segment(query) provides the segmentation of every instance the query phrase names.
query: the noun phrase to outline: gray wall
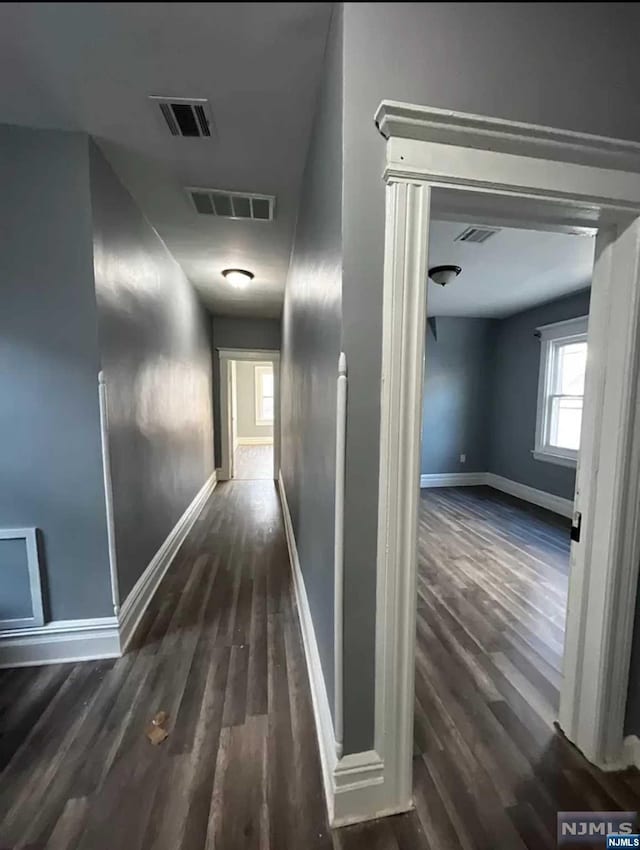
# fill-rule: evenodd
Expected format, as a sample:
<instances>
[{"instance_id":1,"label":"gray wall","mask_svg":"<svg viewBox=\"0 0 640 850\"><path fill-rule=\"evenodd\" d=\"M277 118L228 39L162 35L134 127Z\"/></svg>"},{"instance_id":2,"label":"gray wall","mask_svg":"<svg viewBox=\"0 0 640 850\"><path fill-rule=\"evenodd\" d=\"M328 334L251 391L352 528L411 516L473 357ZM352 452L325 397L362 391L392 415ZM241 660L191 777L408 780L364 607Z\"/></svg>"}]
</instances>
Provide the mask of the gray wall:
<instances>
[{"instance_id":1,"label":"gray wall","mask_svg":"<svg viewBox=\"0 0 640 850\"><path fill-rule=\"evenodd\" d=\"M91 182L94 231L94 257L101 357L107 383L111 462L118 566L121 600L125 598L166 537L214 469L213 450L211 337L210 320L195 294L193 288L95 145L91 145Z\"/></svg>"},{"instance_id":2,"label":"gray wall","mask_svg":"<svg viewBox=\"0 0 640 850\"><path fill-rule=\"evenodd\" d=\"M577 16L575 4L346 3L344 15L343 346L350 364L347 485L345 515L345 599L347 627L345 634L345 752L371 747L373 739L376 556L384 206L383 168L385 144L373 125L374 112L382 99L392 99L640 140L640 113L637 108L637 81L640 77L640 57L635 38L640 22L640 8L635 4L582 3Z\"/></svg>"},{"instance_id":3,"label":"gray wall","mask_svg":"<svg viewBox=\"0 0 640 850\"><path fill-rule=\"evenodd\" d=\"M263 363L236 361L236 382L237 404L236 435L240 438L265 438L268 442L273 436L273 424L261 425L256 423L256 389L255 366L265 366L272 369L271 361Z\"/></svg>"},{"instance_id":4,"label":"gray wall","mask_svg":"<svg viewBox=\"0 0 640 850\"><path fill-rule=\"evenodd\" d=\"M0 462L0 527L37 527L41 529L50 620L112 616L100 440L97 377L99 369L96 309L92 269L88 139L79 134L0 127L0 289L2 296L0 311Z\"/></svg>"},{"instance_id":5,"label":"gray wall","mask_svg":"<svg viewBox=\"0 0 640 850\"><path fill-rule=\"evenodd\" d=\"M336 383L341 331L342 240L342 8L334 7L325 56L324 80L319 96L305 169L293 253L285 293L281 377L282 472L329 698L333 711L333 573ZM347 629L352 625L349 621L354 612L349 611Z\"/></svg>"},{"instance_id":6,"label":"gray wall","mask_svg":"<svg viewBox=\"0 0 640 850\"><path fill-rule=\"evenodd\" d=\"M590 290L585 290L500 320L465 318L436 318L437 340L427 326L425 380L423 411L422 473L445 473L489 471L526 485L569 499L573 499L576 470L534 459L532 454L535 438L540 351L540 343L533 333L538 326L589 314ZM466 465L459 462L460 453L467 453Z\"/></svg>"},{"instance_id":7,"label":"gray wall","mask_svg":"<svg viewBox=\"0 0 640 850\"><path fill-rule=\"evenodd\" d=\"M421 470L422 474L487 471L492 394L492 365L491 348L495 322L489 319L473 318L438 318L427 325L426 341ZM466 453L466 463L460 463L459 456ZM432 330L435 323L437 339Z\"/></svg>"},{"instance_id":8,"label":"gray wall","mask_svg":"<svg viewBox=\"0 0 640 850\"><path fill-rule=\"evenodd\" d=\"M533 335L536 327L589 314L590 291L586 290L515 315L496 323L493 353L493 400L489 471L530 486L572 500L575 488L575 469L533 459L532 451L535 441L538 380L540 360L540 341Z\"/></svg>"},{"instance_id":9,"label":"gray wall","mask_svg":"<svg viewBox=\"0 0 640 850\"><path fill-rule=\"evenodd\" d=\"M215 452L216 464L219 468L221 462L220 395L220 372L218 350L227 348L232 349L257 350L261 349L274 350L280 350L281 344L281 322L275 319L249 318L214 317L212 322L213 338L214 411L214 420Z\"/></svg>"}]
</instances>

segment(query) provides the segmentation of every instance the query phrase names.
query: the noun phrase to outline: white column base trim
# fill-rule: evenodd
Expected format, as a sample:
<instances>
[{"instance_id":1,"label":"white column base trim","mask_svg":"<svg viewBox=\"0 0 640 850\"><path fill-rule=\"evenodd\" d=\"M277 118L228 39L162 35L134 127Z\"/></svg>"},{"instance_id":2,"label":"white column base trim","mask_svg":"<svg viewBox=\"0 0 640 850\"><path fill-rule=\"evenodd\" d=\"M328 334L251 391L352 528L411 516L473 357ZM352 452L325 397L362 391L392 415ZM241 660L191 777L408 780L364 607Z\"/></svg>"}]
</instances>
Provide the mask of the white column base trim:
<instances>
[{"instance_id":1,"label":"white column base trim","mask_svg":"<svg viewBox=\"0 0 640 850\"><path fill-rule=\"evenodd\" d=\"M566 517L572 518L573 513L573 500L568 499L522 484L492 473L486 473L486 484L493 488L534 504Z\"/></svg>"},{"instance_id":2,"label":"white column base trim","mask_svg":"<svg viewBox=\"0 0 640 850\"><path fill-rule=\"evenodd\" d=\"M564 498L503 477L493 473L486 472L482 473L458 473L424 474L420 476L420 488L485 485L514 496L528 502L539 506L566 517L572 518L573 512L573 500Z\"/></svg>"},{"instance_id":3,"label":"white column base trim","mask_svg":"<svg viewBox=\"0 0 640 850\"><path fill-rule=\"evenodd\" d=\"M40 627L19 629L0 633L0 668L6 668L31 666L119 657L121 653L120 637L118 620L115 616L80 620L52 621Z\"/></svg>"},{"instance_id":4,"label":"white column base trim","mask_svg":"<svg viewBox=\"0 0 640 850\"><path fill-rule=\"evenodd\" d=\"M400 811L405 811L409 806L394 808L385 805L385 785L384 762L375 750L349 754L337 758L334 728L310 609L299 558L281 471L278 477L278 486L293 577L293 585L303 641L321 763L323 784L330 826L335 827L376 818Z\"/></svg>"},{"instance_id":5,"label":"white column base trim","mask_svg":"<svg viewBox=\"0 0 640 850\"><path fill-rule=\"evenodd\" d=\"M217 485L217 478L215 470L180 518L121 605L119 617L121 646L124 653L131 640L142 617L178 550L184 541L199 515L205 503Z\"/></svg>"},{"instance_id":6,"label":"white column base trim","mask_svg":"<svg viewBox=\"0 0 640 850\"><path fill-rule=\"evenodd\" d=\"M632 766L640 769L640 738L636 735L630 735L623 738L622 752L620 764L611 766L606 765L602 768L605 770L622 770Z\"/></svg>"},{"instance_id":7,"label":"white column base trim","mask_svg":"<svg viewBox=\"0 0 640 850\"><path fill-rule=\"evenodd\" d=\"M613 760L607 761L598 761L592 762L597 768L605 772L614 772L623 771L631 767L640 768L640 738L635 735L629 735L623 739L618 757ZM581 750L583 756L585 755Z\"/></svg>"},{"instance_id":8,"label":"white column base trim","mask_svg":"<svg viewBox=\"0 0 640 850\"><path fill-rule=\"evenodd\" d=\"M420 479L420 488L444 487L457 486L476 486L486 484L486 473L482 472L475 472L473 473L445 473L421 474Z\"/></svg>"}]
</instances>

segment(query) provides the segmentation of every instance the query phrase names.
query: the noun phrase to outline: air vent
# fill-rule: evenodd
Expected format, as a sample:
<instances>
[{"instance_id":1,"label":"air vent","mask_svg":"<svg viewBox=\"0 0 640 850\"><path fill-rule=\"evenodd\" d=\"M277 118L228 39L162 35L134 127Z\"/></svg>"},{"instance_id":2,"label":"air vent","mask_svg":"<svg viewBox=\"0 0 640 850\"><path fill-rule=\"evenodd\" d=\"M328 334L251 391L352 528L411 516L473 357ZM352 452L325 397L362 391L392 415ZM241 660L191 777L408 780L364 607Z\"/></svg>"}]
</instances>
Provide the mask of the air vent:
<instances>
[{"instance_id":1,"label":"air vent","mask_svg":"<svg viewBox=\"0 0 640 850\"><path fill-rule=\"evenodd\" d=\"M188 138L211 137L214 129L213 120L209 102L205 99L170 98L151 96L150 99L159 113L160 118L164 126L168 129L172 136L180 136Z\"/></svg>"},{"instance_id":2,"label":"air vent","mask_svg":"<svg viewBox=\"0 0 640 850\"><path fill-rule=\"evenodd\" d=\"M201 215L208 215L226 219L272 221L275 213L275 196L233 192L223 190L188 187L187 192L197 213Z\"/></svg>"},{"instance_id":3,"label":"air vent","mask_svg":"<svg viewBox=\"0 0 640 850\"><path fill-rule=\"evenodd\" d=\"M491 228L475 226L471 226L466 229L453 240L456 241L479 244L486 242L489 238L499 232L500 228Z\"/></svg>"}]
</instances>

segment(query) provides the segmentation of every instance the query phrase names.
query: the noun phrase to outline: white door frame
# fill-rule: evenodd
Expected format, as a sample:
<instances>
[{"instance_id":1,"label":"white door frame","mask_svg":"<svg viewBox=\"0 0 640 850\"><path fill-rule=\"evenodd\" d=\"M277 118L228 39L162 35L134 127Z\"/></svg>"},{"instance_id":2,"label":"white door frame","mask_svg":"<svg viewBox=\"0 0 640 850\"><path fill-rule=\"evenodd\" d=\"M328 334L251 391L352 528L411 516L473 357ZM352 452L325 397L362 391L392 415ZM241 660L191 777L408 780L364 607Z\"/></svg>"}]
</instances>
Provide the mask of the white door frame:
<instances>
[{"instance_id":1,"label":"white door frame","mask_svg":"<svg viewBox=\"0 0 640 850\"><path fill-rule=\"evenodd\" d=\"M452 189L495 197L497 204L520 198L583 210L598 229L589 326L590 365L585 394L581 456L577 476L575 509L582 513L582 540L572 546L565 657L559 722L566 736L595 764L613 768L624 762L623 727L640 552L638 498L626 498L640 490L640 437L638 428L640 217L640 144L429 108L384 101L376 112L376 125L386 140L386 200L377 571L375 748L384 763L385 800L391 808L411 807L415 646L417 534L429 219L432 193Z\"/></svg>"},{"instance_id":2,"label":"white door frame","mask_svg":"<svg viewBox=\"0 0 640 850\"><path fill-rule=\"evenodd\" d=\"M257 349L253 350L243 349L218 349L220 368L219 379L220 383L221 443L221 463L218 475L218 480L227 480L233 476L233 458L231 418L231 402L229 391L229 382L230 370L229 365L232 361L269 362L273 364L274 380L274 412L273 435L273 479L277 481L280 461L280 351L268 349Z\"/></svg>"}]
</instances>

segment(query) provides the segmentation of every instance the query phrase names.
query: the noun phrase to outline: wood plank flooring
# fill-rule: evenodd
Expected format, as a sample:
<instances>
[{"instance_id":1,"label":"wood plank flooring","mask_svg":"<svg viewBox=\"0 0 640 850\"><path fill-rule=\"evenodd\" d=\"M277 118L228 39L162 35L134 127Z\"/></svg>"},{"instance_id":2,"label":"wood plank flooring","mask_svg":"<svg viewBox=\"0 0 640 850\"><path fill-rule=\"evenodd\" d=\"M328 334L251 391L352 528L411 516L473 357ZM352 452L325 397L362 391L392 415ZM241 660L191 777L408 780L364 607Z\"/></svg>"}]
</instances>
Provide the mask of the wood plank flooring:
<instances>
[{"instance_id":1,"label":"wood plank flooring","mask_svg":"<svg viewBox=\"0 0 640 850\"><path fill-rule=\"evenodd\" d=\"M0 847L57 850L240 850L432 850L553 847L556 809L638 809L640 782L637 772L606 776L591 768L550 726L557 705L568 543L560 521L478 488L424 491L421 505L416 696L415 812L331 832L327 829L312 711L279 505L272 481L232 481L218 486L166 576L144 619L133 650L119 660L0 671ZM170 737L154 748L143 735L150 718L160 708L168 712Z\"/></svg>"},{"instance_id":2,"label":"wood plank flooring","mask_svg":"<svg viewBox=\"0 0 640 850\"><path fill-rule=\"evenodd\" d=\"M96 850L119 848L194 848L331 848L332 840L327 829L311 707L297 618L290 592L290 573L279 505L273 481L220 483L169 571L147 613L134 650L119 660L0 672L0 847ZM161 708L170 714L168 740L154 748L143 734L149 719Z\"/></svg>"},{"instance_id":3,"label":"wood plank flooring","mask_svg":"<svg viewBox=\"0 0 640 850\"><path fill-rule=\"evenodd\" d=\"M635 771L607 775L590 766L554 729L559 699L569 563L569 524L564 519L487 488L423 489L419 522L419 550L414 775L416 809L432 850L454 847L514 850L556 848L556 811L607 810L639 810L640 775Z\"/></svg>"}]
</instances>

